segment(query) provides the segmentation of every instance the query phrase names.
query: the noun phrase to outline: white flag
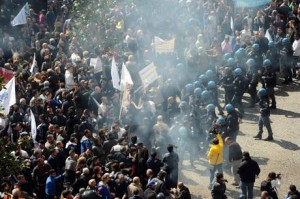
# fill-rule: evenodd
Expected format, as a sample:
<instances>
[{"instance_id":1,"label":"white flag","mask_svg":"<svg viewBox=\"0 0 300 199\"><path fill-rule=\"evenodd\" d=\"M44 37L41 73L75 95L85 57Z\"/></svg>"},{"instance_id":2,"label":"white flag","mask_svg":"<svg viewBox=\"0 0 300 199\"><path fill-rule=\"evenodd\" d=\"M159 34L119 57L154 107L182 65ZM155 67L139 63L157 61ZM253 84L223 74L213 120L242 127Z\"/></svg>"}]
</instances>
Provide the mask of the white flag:
<instances>
[{"instance_id":1,"label":"white flag","mask_svg":"<svg viewBox=\"0 0 300 199\"><path fill-rule=\"evenodd\" d=\"M154 38L154 45L156 53L170 53L174 52L175 44L175 38L166 41L156 36Z\"/></svg>"},{"instance_id":2,"label":"white flag","mask_svg":"<svg viewBox=\"0 0 300 199\"><path fill-rule=\"evenodd\" d=\"M31 136L34 142L36 142L37 127L36 124L35 117L31 109L30 108L30 112L31 126Z\"/></svg>"},{"instance_id":3,"label":"white flag","mask_svg":"<svg viewBox=\"0 0 300 199\"><path fill-rule=\"evenodd\" d=\"M37 64L36 58L36 54L34 53L33 61L30 69L30 72L33 73L35 68Z\"/></svg>"},{"instance_id":4,"label":"white flag","mask_svg":"<svg viewBox=\"0 0 300 199\"><path fill-rule=\"evenodd\" d=\"M146 87L150 84L157 80L159 77L156 70L156 66L152 63L151 63L140 71L139 72L140 77L143 83L143 86Z\"/></svg>"},{"instance_id":5,"label":"white flag","mask_svg":"<svg viewBox=\"0 0 300 199\"><path fill-rule=\"evenodd\" d=\"M13 20L11 23L12 26L22 25L23 24L27 24L27 18L29 15L29 9L28 2L27 2L20 11L17 15Z\"/></svg>"},{"instance_id":6,"label":"white flag","mask_svg":"<svg viewBox=\"0 0 300 199\"><path fill-rule=\"evenodd\" d=\"M129 85L133 85L134 84L132 80L131 76L125 64L123 62L122 66L121 79L121 90L123 91L127 84Z\"/></svg>"},{"instance_id":7,"label":"white flag","mask_svg":"<svg viewBox=\"0 0 300 199\"><path fill-rule=\"evenodd\" d=\"M232 16L230 19L230 26L232 31L232 35L234 35L234 24Z\"/></svg>"},{"instance_id":8,"label":"white flag","mask_svg":"<svg viewBox=\"0 0 300 199\"><path fill-rule=\"evenodd\" d=\"M116 64L115 59L113 56L111 68L111 72L113 87L116 89L121 90L120 85L120 79L118 70Z\"/></svg>"},{"instance_id":9,"label":"white flag","mask_svg":"<svg viewBox=\"0 0 300 199\"><path fill-rule=\"evenodd\" d=\"M265 36L269 41L273 41L271 36L268 30L266 30Z\"/></svg>"},{"instance_id":10,"label":"white flag","mask_svg":"<svg viewBox=\"0 0 300 199\"><path fill-rule=\"evenodd\" d=\"M9 114L10 106L14 105L16 102L15 84L15 77L13 77L5 86L6 89L3 88L0 92L0 106L2 110L3 108L3 112L6 116L7 115Z\"/></svg>"}]
</instances>

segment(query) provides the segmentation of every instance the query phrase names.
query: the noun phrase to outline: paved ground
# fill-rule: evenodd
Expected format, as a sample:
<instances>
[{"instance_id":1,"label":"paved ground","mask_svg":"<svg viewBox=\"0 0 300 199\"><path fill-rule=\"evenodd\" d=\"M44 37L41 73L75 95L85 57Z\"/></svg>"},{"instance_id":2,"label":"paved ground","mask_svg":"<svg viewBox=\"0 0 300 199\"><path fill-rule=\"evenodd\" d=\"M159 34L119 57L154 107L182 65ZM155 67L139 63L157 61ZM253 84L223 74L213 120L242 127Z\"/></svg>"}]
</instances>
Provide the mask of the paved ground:
<instances>
[{"instance_id":1,"label":"paved ground","mask_svg":"<svg viewBox=\"0 0 300 199\"><path fill-rule=\"evenodd\" d=\"M246 114L240 128L241 131L238 136L237 141L241 146L244 151L249 151L251 156L259 163L261 170L261 174L255 183L254 192L255 198L260 198L260 192L259 190L260 182L265 179L268 173L272 171L282 174L281 186L278 190L278 194L279 198L283 198L287 191L290 184L293 183L300 189L300 132L300 81L296 81L291 84L286 86L279 85L275 92L276 92L277 102L277 110L272 111L271 116L272 126L274 134L274 141L270 142L252 139L254 135L256 135L258 128L257 124L258 114L258 107L251 109L246 109ZM207 169L207 159L204 155L201 159L195 163L196 168L191 167L188 160L185 160L180 176L180 180L184 182L189 188L195 199L204 199L211 198L210 192L208 188L209 180L209 172ZM227 197L237 199L241 190L231 185L232 177L227 171L224 174L230 183L227 183ZM266 130L264 131L263 138L267 136ZM246 95L245 100L249 99L249 96Z\"/></svg>"}]
</instances>

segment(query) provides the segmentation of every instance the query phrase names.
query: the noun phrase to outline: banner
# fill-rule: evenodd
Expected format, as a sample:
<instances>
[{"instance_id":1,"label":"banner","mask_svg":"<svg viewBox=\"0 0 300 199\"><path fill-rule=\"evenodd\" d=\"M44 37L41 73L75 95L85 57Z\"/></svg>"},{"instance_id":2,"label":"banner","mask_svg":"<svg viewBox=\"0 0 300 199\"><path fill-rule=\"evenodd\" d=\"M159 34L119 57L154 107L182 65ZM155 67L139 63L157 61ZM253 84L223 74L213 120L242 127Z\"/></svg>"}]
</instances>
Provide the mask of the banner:
<instances>
[{"instance_id":1,"label":"banner","mask_svg":"<svg viewBox=\"0 0 300 199\"><path fill-rule=\"evenodd\" d=\"M175 38L166 41L156 36L154 38L154 46L156 53L170 53L174 52L175 44Z\"/></svg>"},{"instance_id":2,"label":"banner","mask_svg":"<svg viewBox=\"0 0 300 199\"><path fill-rule=\"evenodd\" d=\"M271 36L268 30L266 30L265 36L269 41L273 41Z\"/></svg>"},{"instance_id":3,"label":"banner","mask_svg":"<svg viewBox=\"0 0 300 199\"><path fill-rule=\"evenodd\" d=\"M127 85L132 85L134 84L132 80L131 76L125 64L123 62L122 66L121 77L121 81L120 86L122 91L125 90L126 85L129 84Z\"/></svg>"},{"instance_id":4,"label":"banner","mask_svg":"<svg viewBox=\"0 0 300 199\"><path fill-rule=\"evenodd\" d=\"M0 92L0 107L3 111L4 114L7 115L9 114L10 106L14 105L16 102L15 84L15 77L13 77L5 86Z\"/></svg>"},{"instance_id":5,"label":"banner","mask_svg":"<svg viewBox=\"0 0 300 199\"><path fill-rule=\"evenodd\" d=\"M114 56L112 60L111 71L111 75L112 79L113 87L118 90L121 90L120 83L120 79L118 69L116 65L115 59Z\"/></svg>"},{"instance_id":6,"label":"banner","mask_svg":"<svg viewBox=\"0 0 300 199\"><path fill-rule=\"evenodd\" d=\"M30 112L31 126L31 134L30 132L33 141L36 142L37 127L36 124L35 118L33 113L31 109L30 108Z\"/></svg>"},{"instance_id":7,"label":"banner","mask_svg":"<svg viewBox=\"0 0 300 199\"><path fill-rule=\"evenodd\" d=\"M90 66L93 66L94 68L94 72L95 74L101 72L102 72L103 69L102 68L103 65L101 60L98 56L97 58L91 58L90 61Z\"/></svg>"},{"instance_id":8,"label":"banner","mask_svg":"<svg viewBox=\"0 0 300 199\"><path fill-rule=\"evenodd\" d=\"M3 68L0 68L0 75L4 76L5 80L4 78L4 83L8 83L13 77L14 75L13 71Z\"/></svg>"},{"instance_id":9,"label":"banner","mask_svg":"<svg viewBox=\"0 0 300 199\"><path fill-rule=\"evenodd\" d=\"M17 15L13 20L11 23L12 26L22 25L23 24L27 24L27 18L30 14L29 9L28 2L27 2L20 11Z\"/></svg>"},{"instance_id":10,"label":"banner","mask_svg":"<svg viewBox=\"0 0 300 199\"><path fill-rule=\"evenodd\" d=\"M33 61L30 69L30 73L33 74L34 72L34 70L37 64L36 57L36 53L34 53Z\"/></svg>"},{"instance_id":11,"label":"banner","mask_svg":"<svg viewBox=\"0 0 300 199\"><path fill-rule=\"evenodd\" d=\"M153 64L155 63L151 63L140 71L139 72L140 77L143 83L143 86L146 87L158 79L159 77L156 70L156 66Z\"/></svg>"},{"instance_id":12,"label":"banner","mask_svg":"<svg viewBox=\"0 0 300 199\"><path fill-rule=\"evenodd\" d=\"M235 7L240 8L251 8L263 6L271 2L273 0L235 0Z\"/></svg>"}]
</instances>

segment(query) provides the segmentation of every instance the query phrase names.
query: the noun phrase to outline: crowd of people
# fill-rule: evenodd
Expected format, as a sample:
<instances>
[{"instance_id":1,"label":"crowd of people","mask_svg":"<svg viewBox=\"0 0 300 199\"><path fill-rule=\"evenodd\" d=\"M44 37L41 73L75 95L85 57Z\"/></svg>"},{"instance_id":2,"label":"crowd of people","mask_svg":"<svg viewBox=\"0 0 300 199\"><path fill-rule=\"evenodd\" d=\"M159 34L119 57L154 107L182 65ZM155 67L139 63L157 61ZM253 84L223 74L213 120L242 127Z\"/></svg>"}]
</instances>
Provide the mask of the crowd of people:
<instances>
[{"instance_id":1,"label":"crowd of people","mask_svg":"<svg viewBox=\"0 0 300 199\"><path fill-rule=\"evenodd\" d=\"M282 78L282 86L292 83L298 75L300 9L298 0L273 1L265 7L234 9L234 2L229 0L192 0L144 2L129 6L126 1L117 3L105 15L108 24L97 24L97 17L89 24L80 27L77 23L84 14L74 13L74 0L29 0L29 14L25 25L11 26L10 22L26 2L22 1L2 1L0 12L0 68L13 72L16 80L17 103L11 107L8 115L1 114L0 136L6 143L15 145L11 155L26 165L17 173L1 173L1 198L35 198L39 199L102 198L142 198L146 199L167 198L190 199L191 195L187 186L177 180L185 158L189 157L191 167L201 157L207 158L210 175L209 188L214 199L226 198L226 181L223 174L225 168L231 167L234 180L233 185L241 188L240 198L253 199L253 183L260 172L259 165L250 156L249 152L243 152L237 141L240 122L245 113L243 98L246 92L252 97L247 108L259 106L260 114L256 139L262 139L263 128L267 128L268 136L263 140L272 141L274 137L270 122L270 113L277 107L274 89ZM121 103L124 93L114 88L111 72L111 64L113 57L119 66L125 63L134 84L129 87L128 104ZM276 184L280 176L271 171L267 179L261 183L262 198L277 198ZM159 78L153 83L144 88L138 72L151 62L155 64ZM166 40L175 38L174 52L158 54L155 50L154 35ZM286 198L295 199L300 197L295 185L291 185ZM92 57L100 59L103 65L101 72L90 63ZM109 39L112 34L115 40L111 46L100 39ZM36 122L36 134L33 134L31 111ZM224 103L220 103L219 89L224 90ZM86 34L90 37L83 42L82 34Z\"/></svg>"}]
</instances>

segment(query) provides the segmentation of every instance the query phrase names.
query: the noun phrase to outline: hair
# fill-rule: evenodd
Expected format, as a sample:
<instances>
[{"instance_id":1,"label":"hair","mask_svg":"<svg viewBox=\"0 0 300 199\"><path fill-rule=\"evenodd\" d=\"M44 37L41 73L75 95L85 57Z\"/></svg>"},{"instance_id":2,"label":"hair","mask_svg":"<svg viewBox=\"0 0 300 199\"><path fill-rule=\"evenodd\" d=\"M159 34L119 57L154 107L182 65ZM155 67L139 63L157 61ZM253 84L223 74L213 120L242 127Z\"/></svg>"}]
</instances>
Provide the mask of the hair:
<instances>
[{"instance_id":1,"label":"hair","mask_svg":"<svg viewBox=\"0 0 300 199\"><path fill-rule=\"evenodd\" d=\"M216 138L215 137L212 141L213 146L214 145L218 145L219 144L219 140Z\"/></svg>"},{"instance_id":2,"label":"hair","mask_svg":"<svg viewBox=\"0 0 300 199\"><path fill-rule=\"evenodd\" d=\"M295 185L291 184L289 187L290 191L293 192L297 191L297 189Z\"/></svg>"},{"instance_id":3,"label":"hair","mask_svg":"<svg viewBox=\"0 0 300 199\"><path fill-rule=\"evenodd\" d=\"M171 152L169 153L173 152L173 145L171 144L170 143L167 147L168 152Z\"/></svg>"},{"instance_id":4,"label":"hair","mask_svg":"<svg viewBox=\"0 0 300 199\"><path fill-rule=\"evenodd\" d=\"M216 175L216 179L219 180L223 178L223 176L224 178L223 173L217 173Z\"/></svg>"},{"instance_id":5,"label":"hair","mask_svg":"<svg viewBox=\"0 0 300 199\"><path fill-rule=\"evenodd\" d=\"M69 190L65 190L61 192L63 193L61 194L63 198L65 198L72 192Z\"/></svg>"}]
</instances>

